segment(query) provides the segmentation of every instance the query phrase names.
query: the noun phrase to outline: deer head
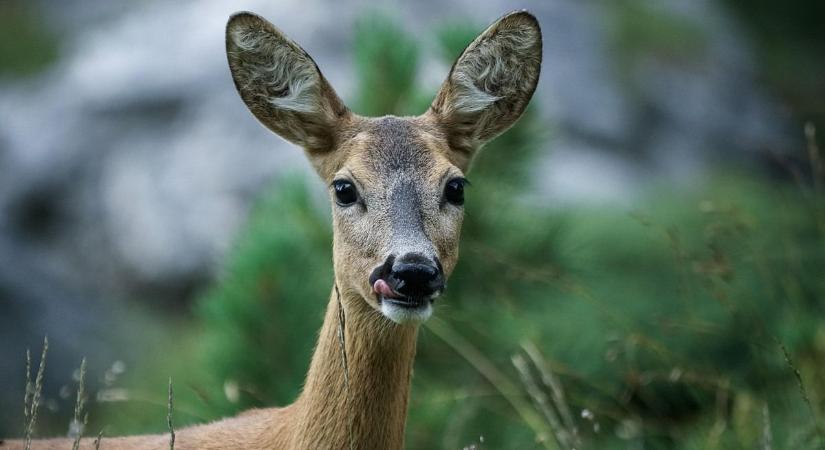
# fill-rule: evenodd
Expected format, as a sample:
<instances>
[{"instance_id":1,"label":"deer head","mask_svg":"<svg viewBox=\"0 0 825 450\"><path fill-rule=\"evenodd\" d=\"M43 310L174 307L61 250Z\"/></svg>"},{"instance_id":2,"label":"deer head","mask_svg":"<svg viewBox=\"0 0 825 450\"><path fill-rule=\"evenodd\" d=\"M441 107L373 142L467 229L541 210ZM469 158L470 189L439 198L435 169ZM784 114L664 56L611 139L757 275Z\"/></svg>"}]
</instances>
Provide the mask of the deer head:
<instances>
[{"instance_id":1,"label":"deer head","mask_svg":"<svg viewBox=\"0 0 825 450\"><path fill-rule=\"evenodd\" d=\"M536 19L527 12L515 12L502 17L473 41L457 59L428 111L417 117L364 118L349 111L306 52L267 21L252 13L237 13L227 24L226 46L233 80L245 104L263 125L294 144L303 147L315 170L329 187L333 215L335 280L337 288L348 298L357 298L395 323L418 323L432 315L432 303L443 291L457 261L459 236L463 217L465 177L472 160L484 144L509 128L523 113L538 83L541 61L541 33Z\"/></svg>"}]
</instances>

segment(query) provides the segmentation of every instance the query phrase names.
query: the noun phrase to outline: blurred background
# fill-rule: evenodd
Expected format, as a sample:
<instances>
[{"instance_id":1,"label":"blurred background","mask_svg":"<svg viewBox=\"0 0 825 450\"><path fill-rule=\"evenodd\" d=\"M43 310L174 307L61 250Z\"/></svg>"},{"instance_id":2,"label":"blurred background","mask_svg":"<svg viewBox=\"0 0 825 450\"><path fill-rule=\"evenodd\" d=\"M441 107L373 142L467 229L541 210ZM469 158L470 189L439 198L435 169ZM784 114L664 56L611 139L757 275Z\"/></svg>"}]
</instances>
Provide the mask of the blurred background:
<instances>
[{"instance_id":1,"label":"blurred background","mask_svg":"<svg viewBox=\"0 0 825 450\"><path fill-rule=\"evenodd\" d=\"M165 432L168 377L175 381L175 424L202 422L254 406L287 404L300 389L331 284L331 231L324 189L298 150L265 130L246 110L235 91L225 61L223 28L230 13L247 8L264 16L303 46L354 112L370 115L422 113L463 47L503 12L526 7L538 16L544 35L544 62L540 83L528 112L518 125L486 147L470 175L461 259L446 296L420 335L407 432L408 449L650 448L655 449L821 448L825 443L825 168L815 131L825 127L825 3L817 0L670 0L418 1L414 2L320 1L3 0L0 4L0 387L0 436L22 436L27 349L37 370L44 335L50 342L36 435ZM86 357L87 423L72 426L81 360Z\"/></svg>"}]
</instances>

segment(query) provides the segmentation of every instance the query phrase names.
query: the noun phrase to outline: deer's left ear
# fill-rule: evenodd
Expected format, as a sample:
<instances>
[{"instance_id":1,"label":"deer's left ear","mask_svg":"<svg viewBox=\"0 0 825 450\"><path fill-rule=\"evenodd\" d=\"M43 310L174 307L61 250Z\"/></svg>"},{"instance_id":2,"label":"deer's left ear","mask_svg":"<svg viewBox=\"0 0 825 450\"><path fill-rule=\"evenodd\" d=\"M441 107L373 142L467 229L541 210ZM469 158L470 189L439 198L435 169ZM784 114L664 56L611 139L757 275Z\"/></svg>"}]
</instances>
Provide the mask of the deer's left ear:
<instances>
[{"instance_id":1,"label":"deer's left ear","mask_svg":"<svg viewBox=\"0 0 825 450\"><path fill-rule=\"evenodd\" d=\"M429 112L447 133L452 148L466 167L472 157L483 144L505 131L521 116L534 92L539 78L542 56L542 40L540 27L535 17L525 10L506 15L490 26L467 47L451 68L450 73L433 102Z\"/></svg>"}]
</instances>

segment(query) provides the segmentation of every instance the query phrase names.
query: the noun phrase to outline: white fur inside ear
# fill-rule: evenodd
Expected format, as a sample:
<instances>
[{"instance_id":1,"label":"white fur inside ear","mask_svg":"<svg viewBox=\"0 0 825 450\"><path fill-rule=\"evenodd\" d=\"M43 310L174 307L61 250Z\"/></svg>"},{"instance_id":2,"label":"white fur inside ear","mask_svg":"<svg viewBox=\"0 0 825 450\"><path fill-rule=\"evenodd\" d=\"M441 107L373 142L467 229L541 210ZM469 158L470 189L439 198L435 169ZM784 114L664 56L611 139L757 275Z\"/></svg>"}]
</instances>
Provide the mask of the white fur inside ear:
<instances>
[{"instance_id":1,"label":"white fur inside ear","mask_svg":"<svg viewBox=\"0 0 825 450\"><path fill-rule=\"evenodd\" d=\"M489 106L500 99L501 97L493 95L484 91L476 86L477 77L462 71L454 74L453 80L456 84L457 89L454 107L457 111L464 113L472 113L484 110Z\"/></svg>"},{"instance_id":2,"label":"white fur inside ear","mask_svg":"<svg viewBox=\"0 0 825 450\"><path fill-rule=\"evenodd\" d=\"M267 102L279 109L305 113L317 112L321 109L317 102L318 73L313 63L305 56L296 52L291 46L275 37L258 30L236 29L229 34L240 52L248 52L256 58L244 58L254 62L247 66L244 89L261 92Z\"/></svg>"}]
</instances>

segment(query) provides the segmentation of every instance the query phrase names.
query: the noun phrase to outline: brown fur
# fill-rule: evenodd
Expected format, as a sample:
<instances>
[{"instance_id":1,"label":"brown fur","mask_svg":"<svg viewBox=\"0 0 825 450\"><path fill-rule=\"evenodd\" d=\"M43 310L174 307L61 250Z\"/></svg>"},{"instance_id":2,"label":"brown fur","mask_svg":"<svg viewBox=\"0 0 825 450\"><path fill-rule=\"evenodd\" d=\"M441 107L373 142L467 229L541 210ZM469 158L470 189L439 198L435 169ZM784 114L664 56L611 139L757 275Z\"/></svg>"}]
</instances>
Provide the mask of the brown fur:
<instances>
[{"instance_id":1,"label":"brown fur","mask_svg":"<svg viewBox=\"0 0 825 450\"><path fill-rule=\"evenodd\" d=\"M387 318L367 278L372 270L400 249L431 252L442 263L445 277L451 273L457 261L463 207L444 202L444 184L468 170L471 159L483 143L506 130L523 112L536 86L541 62L541 35L535 18L524 11L507 15L489 27L460 55L429 111L420 117L362 118L348 111L306 52L263 19L247 12L232 16L227 27L227 53L232 76L243 101L265 126L303 148L324 183L343 178L357 186L361 203L347 207L333 206L335 283L303 391L294 404L281 408L252 410L230 419L177 430L176 449L402 449L417 331L417 323L398 324ZM161 449L169 447L167 435L103 438L101 449ZM62 449L72 447L68 439L34 441L33 449ZM81 448L93 449L93 439L84 439ZM22 441L10 441L6 447L23 448Z\"/></svg>"}]
</instances>

